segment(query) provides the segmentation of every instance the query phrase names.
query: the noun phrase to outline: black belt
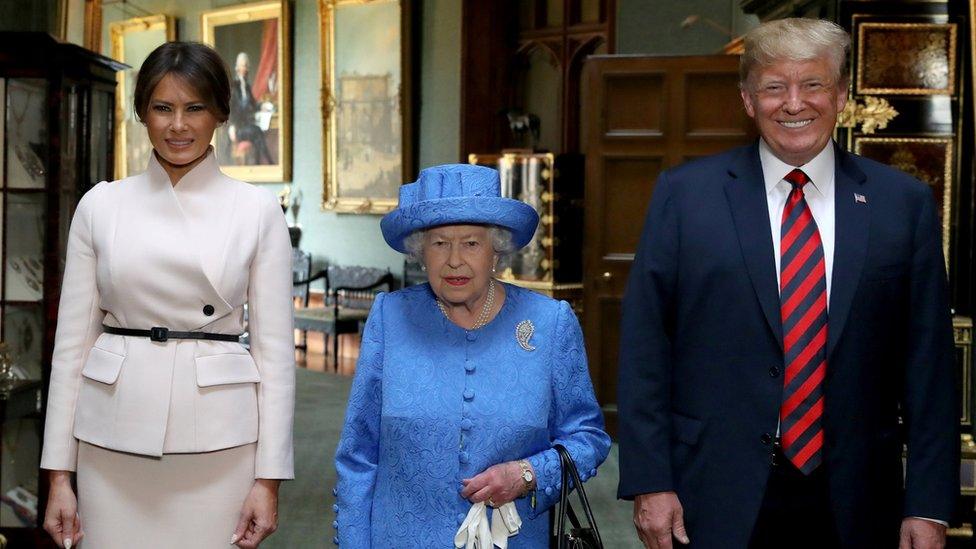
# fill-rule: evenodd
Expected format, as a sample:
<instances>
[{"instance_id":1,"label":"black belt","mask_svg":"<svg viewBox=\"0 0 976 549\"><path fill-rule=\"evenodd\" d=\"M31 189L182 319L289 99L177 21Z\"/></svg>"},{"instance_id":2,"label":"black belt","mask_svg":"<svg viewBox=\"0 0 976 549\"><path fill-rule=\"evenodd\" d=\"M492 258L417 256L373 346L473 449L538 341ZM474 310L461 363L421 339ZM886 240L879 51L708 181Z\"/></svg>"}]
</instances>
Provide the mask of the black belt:
<instances>
[{"instance_id":1,"label":"black belt","mask_svg":"<svg viewBox=\"0 0 976 549\"><path fill-rule=\"evenodd\" d=\"M133 329L102 325L104 332L110 334L127 336L146 337L153 341L160 342L164 342L170 339L192 339L235 342L239 342L240 335L225 334L201 332L192 332L172 331L164 327L154 327L148 330Z\"/></svg>"}]
</instances>

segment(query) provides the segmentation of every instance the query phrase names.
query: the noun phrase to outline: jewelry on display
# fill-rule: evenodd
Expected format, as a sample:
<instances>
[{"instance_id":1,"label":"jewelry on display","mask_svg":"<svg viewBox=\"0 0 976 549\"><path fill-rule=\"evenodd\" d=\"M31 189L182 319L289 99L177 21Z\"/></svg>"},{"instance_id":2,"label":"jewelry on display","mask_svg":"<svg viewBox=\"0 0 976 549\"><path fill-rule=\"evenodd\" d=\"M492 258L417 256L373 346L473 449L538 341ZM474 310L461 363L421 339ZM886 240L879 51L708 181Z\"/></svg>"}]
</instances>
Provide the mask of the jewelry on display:
<instances>
[{"instance_id":1,"label":"jewelry on display","mask_svg":"<svg viewBox=\"0 0 976 549\"><path fill-rule=\"evenodd\" d=\"M489 315L493 305L495 293L495 286L494 279L489 279L489 284L487 292L487 296L477 319L471 330L475 330L480 328L487 324ZM438 298L435 299L438 307L444 316L450 320L451 317L445 304Z\"/></svg>"},{"instance_id":2,"label":"jewelry on display","mask_svg":"<svg viewBox=\"0 0 976 549\"><path fill-rule=\"evenodd\" d=\"M12 89L8 88L10 101L10 111L13 116L13 121L15 122L13 134L15 138L14 145L14 149L15 155L22 166L31 177L35 179L39 178L45 175L44 163L37 154L30 146L29 142L25 145L21 136L23 128L23 124L26 118L32 99L32 93L29 91L23 92L24 99L23 108L18 109L14 102L15 95Z\"/></svg>"}]
</instances>

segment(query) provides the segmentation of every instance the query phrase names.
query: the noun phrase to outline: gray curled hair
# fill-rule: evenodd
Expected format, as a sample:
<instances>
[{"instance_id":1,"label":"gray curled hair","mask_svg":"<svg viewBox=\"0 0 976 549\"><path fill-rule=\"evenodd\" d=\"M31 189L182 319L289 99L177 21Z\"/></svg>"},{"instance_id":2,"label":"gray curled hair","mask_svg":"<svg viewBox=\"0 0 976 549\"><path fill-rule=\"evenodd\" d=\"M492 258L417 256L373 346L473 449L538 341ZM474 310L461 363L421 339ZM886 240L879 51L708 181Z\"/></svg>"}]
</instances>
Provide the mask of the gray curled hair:
<instances>
[{"instance_id":1,"label":"gray curled hair","mask_svg":"<svg viewBox=\"0 0 976 549\"><path fill-rule=\"evenodd\" d=\"M745 89L751 71L758 66L770 65L779 60L804 61L812 60L825 56L831 60L835 69L838 84L847 79L849 54L851 41L848 33L838 25L829 21L806 18L787 18L766 22L748 32L744 38L744 52L740 58L740 88Z\"/></svg>"},{"instance_id":2,"label":"gray curled hair","mask_svg":"<svg viewBox=\"0 0 976 549\"><path fill-rule=\"evenodd\" d=\"M487 225L488 235L494 251L497 256L501 259L515 252L515 246L512 233L509 229L495 225ZM420 229L409 234L403 241L404 247L407 251L407 256L409 260L419 264L423 264L423 247L426 230Z\"/></svg>"}]
</instances>

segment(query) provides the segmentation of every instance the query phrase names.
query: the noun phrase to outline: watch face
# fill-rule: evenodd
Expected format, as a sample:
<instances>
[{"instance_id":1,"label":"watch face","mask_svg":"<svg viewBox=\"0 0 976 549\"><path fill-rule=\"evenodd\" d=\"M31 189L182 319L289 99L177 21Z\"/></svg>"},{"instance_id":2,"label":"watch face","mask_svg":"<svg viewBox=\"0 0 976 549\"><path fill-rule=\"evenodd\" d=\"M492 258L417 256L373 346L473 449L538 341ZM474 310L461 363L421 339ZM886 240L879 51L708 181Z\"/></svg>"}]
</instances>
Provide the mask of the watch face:
<instances>
[{"instance_id":1,"label":"watch face","mask_svg":"<svg viewBox=\"0 0 976 549\"><path fill-rule=\"evenodd\" d=\"M533 476L531 471L524 471L522 476L523 478L526 482L530 482L533 480Z\"/></svg>"}]
</instances>

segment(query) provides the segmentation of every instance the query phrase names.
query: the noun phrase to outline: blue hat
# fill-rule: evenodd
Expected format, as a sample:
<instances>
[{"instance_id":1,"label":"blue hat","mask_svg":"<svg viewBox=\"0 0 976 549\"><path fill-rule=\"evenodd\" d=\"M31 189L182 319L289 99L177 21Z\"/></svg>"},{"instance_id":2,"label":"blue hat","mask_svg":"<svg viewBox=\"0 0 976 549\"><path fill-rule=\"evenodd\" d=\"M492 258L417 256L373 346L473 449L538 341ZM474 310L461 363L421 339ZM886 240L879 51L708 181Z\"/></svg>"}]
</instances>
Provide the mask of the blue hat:
<instances>
[{"instance_id":1,"label":"blue hat","mask_svg":"<svg viewBox=\"0 0 976 549\"><path fill-rule=\"evenodd\" d=\"M422 170L417 181L400 186L398 207L383 217L381 221L381 229L386 242L395 250L405 254L404 239L415 231L437 226L460 224L487 224L500 226L511 230L516 250L530 242L536 230L539 218L533 207L521 201L500 196L500 183L498 171L490 168L468 164L447 164Z\"/></svg>"}]
</instances>

